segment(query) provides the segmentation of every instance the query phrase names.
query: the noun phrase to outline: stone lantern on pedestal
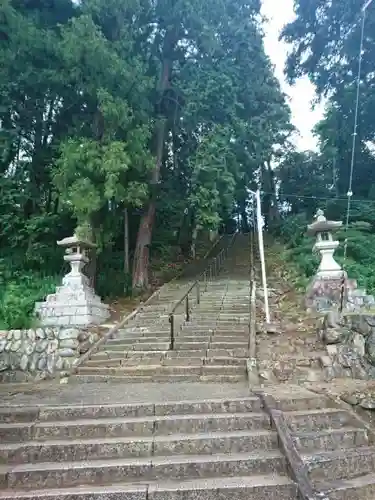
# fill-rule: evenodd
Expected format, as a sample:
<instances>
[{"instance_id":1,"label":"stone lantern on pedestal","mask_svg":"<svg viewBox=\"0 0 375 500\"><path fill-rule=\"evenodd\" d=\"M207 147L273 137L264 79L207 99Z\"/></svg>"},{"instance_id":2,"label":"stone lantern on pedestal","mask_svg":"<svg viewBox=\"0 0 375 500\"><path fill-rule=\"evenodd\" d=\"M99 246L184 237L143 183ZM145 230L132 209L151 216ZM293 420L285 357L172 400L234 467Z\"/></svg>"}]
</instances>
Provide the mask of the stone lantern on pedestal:
<instances>
[{"instance_id":1,"label":"stone lantern on pedestal","mask_svg":"<svg viewBox=\"0 0 375 500\"><path fill-rule=\"evenodd\" d=\"M308 234L317 238L313 250L320 254L320 263L317 271L307 291L306 302L306 306L313 309L320 310L330 309L340 305L343 286L344 272L341 267L334 259L334 253L339 245L339 241L333 239L333 233L342 227L342 221L330 221L326 219L322 210L318 210L314 222L308 226Z\"/></svg>"},{"instance_id":2,"label":"stone lantern on pedestal","mask_svg":"<svg viewBox=\"0 0 375 500\"><path fill-rule=\"evenodd\" d=\"M98 297L90 286L88 277L84 275L82 271L84 267L89 261L87 254L88 250L95 247L92 243L79 239L77 236L69 237L57 242L57 244L65 249L65 253L64 260L70 264L71 270L62 280L62 286L57 287L55 294L48 295L45 302L37 303L34 310L44 326L86 326L92 324L99 324L105 321L109 316L108 306L102 303L100 297Z\"/></svg>"},{"instance_id":3,"label":"stone lantern on pedestal","mask_svg":"<svg viewBox=\"0 0 375 500\"><path fill-rule=\"evenodd\" d=\"M316 242L313 249L320 253L321 261L316 276L333 278L337 276L341 278L343 272L341 267L335 260L333 256L335 251L340 244L338 240L333 240L333 232L341 228L342 222L329 221L326 219L322 210L318 210L316 216L316 221L308 226L308 234L316 237Z\"/></svg>"}]
</instances>

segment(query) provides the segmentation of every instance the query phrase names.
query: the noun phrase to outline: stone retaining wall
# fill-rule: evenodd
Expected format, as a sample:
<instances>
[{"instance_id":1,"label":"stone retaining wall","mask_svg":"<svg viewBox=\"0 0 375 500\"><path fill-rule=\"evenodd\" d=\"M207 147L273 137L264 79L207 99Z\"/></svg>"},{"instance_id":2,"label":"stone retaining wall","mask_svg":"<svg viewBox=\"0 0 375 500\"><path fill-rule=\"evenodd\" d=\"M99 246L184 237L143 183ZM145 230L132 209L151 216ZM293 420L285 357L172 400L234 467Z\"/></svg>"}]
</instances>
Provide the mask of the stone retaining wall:
<instances>
[{"instance_id":1,"label":"stone retaining wall","mask_svg":"<svg viewBox=\"0 0 375 500\"><path fill-rule=\"evenodd\" d=\"M99 338L98 333L93 333L83 329L64 327L42 327L25 330L0 331L0 381L22 381L37 377L38 379L49 378L60 372L65 372L71 369L75 361L91 347Z\"/></svg>"},{"instance_id":2,"label":"stone retaining wall","mask_svg":"<svg viewBox=\"0 0 375 500\"><path fill-rule=\"evenodd\" d=\"M322 326L318 330L318 335L320 339L326 346L328 357L325 366L328 378L339 377L349 377L359 379L375 379L375 315L371 314L348 314L340 315L337 311L332 311L325 316Z\"/></svg>"}]
</instances>

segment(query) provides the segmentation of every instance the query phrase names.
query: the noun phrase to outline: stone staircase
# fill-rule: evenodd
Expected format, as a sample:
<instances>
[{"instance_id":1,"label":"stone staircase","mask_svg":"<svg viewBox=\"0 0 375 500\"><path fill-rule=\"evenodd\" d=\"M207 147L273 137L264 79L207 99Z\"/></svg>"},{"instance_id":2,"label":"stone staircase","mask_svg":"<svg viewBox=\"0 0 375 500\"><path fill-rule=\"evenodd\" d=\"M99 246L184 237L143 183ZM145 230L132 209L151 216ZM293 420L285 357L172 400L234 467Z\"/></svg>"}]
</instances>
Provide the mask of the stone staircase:
<instances>
[{"instance_id":1,"label":"stone staircase","mask_svg":"<svg viewBox=\"0 0 375 500\"><path fill-rule=\"evenodd\" d=\"M0 419L0 500L228 500L375 500L375 450L374 435L369 426L353 412L328 398L291 383L301 374L296 369L288 379L249 388L246 376L246 361L249 355L249 295L247 238L239 235L217 279L210 282L199 304L192 303L190 322L182 321L176 330L175 349L170 351L168 312L176 292L182 295L191 282L191 277L170 283L143 309L141 318L136 318L88 360L71 379L71 383L43 382L28 391L3 397ZM272 334L260 334L261 342L257 344L258 363L266 360L268 343L268 358L274 369L282 360L283 353L290 353L285 361L297 368L315 369L315 354L320 348L311 343L311 335L293 317L299 310L288 313L278 309L277 293L273 293L272 306L280 325Z\"/></svg>"},{"instance_id":2,"label":"stone staircase","mask_svg":"<svg viewBox=\"0 0 375 500\"><path fill-rule=\"evenodd\" d=\"M373 431L355 413L335 404L331 399L322 396L295 398L301 389L290 385L286 392L291 395L284 398L273 397L276 409L282 414L288 430L292 446L302 465L300 469L304 468L309 482L315 494L314 498L319 498L327 500L373 500L375 496L375 445ZM269 391L280 395L283 391L275 387Z\"/></svg>"},{"instance_id":3,"label":"stone staircase","mask_svg":"<svg viewBox=\"0 0 375 500\"><path fill-rule=\"evenodd\" d=\"M4 406L0 411L0 474L0 499L47 500L118 500L193 500L223 500L230 497L236 500L373 500L375 496L375 447L371 433L355 415L324 397L293 386L283 390L278 386L261 393L239 397L208 398L207 393L194 400L161 400L154 402L89 403L52 405L45 402L38 406L25 404L25 397ZM65 386L64 391L70 391L72 386Z\"/></svg>"},{"instance_id":4,"label":"stone staircase","mask_svg":"<svg viewBox=\"0 0 375 500\"><path fill-rule=\"evenodd\" d=\"M259 397L247 397L238 399L168 402L122 405L73 406L29 408L23 407L1 409L1 434L0 457L5 466L1 468L2 499L101 499L120 499L135 500L152 499L169 500L195 498L211 500L224 499L229 495L239 499L271 499L288 500L296 498L296 485L287 477L286 460L278 449L276 433L270 429L270 419L262 410Z\"/></svg>"},{"instance_id":5,"label":"stone staircase","mask_svg":"<svg viewBox=\"0 0 375 500\"><path fill-rule=\"evenodd\" d=\"M170 381L233 382L246 382L246 362L249 346L249 290L248 237L238 234L218 276L205 284L201 285L203 291L199 305L193 290L190 300L190 318L188 322L183 320L184 302L176 313L181 319L178 323L180 328L175 331L174 350L169 349L171 344L169 316L173 303L172 298L181 297L191 284L191 280L186 283L181 280L164 287L154 302L148 304L134 320L121 329L84 363L70 379L70 383L111 381L126 382L166 382Z\"/></svg>"}]
</instances>

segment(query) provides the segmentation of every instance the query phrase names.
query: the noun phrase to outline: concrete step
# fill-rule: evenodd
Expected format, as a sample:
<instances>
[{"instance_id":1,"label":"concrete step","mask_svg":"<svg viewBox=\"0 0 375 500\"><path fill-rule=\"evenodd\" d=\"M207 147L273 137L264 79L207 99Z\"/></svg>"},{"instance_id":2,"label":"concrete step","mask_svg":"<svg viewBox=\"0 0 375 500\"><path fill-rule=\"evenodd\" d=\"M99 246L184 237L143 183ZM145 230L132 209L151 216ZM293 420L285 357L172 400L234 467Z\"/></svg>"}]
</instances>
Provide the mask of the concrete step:
<instances>
[{"instance_id":1,"label":"concrete step","mask_svg":"<svg viewBox=\"0 0 375 500\"><path fill-rule=\"evenodd\" d=\"M124 418L116 417L109 418L64 420L54 421L0 424L0 443L13 443L21 441L28 441L35 439L42 441L57 439L75 439L144 436L179 433L212 432L217 431L221 432L243 430L265 429L269 428L269 419L264 413L250 412L238 412L240 413L206 414L138 417L132 418L128 417Z\"/></svg>"},{"instance_id":2,"label":"concrete step","mask_svg":"<svg viewBox=\"0 0 375 500\"><path fill-rule=\"evenodd\" d=\"M351 415L346 410L326 408L327 409L292 411L286 414L286 416L289 426L293 432L304 431L314 431L328 429L339 429L345 426L350 426L352 419Z\"/></svg>"},{"instance_id":3,"label":"concrete step","mask_svg":"<svg viewBox=\"0 0 375 500\"><path fill-rule=\"evenodd\" d=\"M361 447L357 449L336 450L312 454L304 454L302 457L308 467L309 474L312 481L317 485L321 482L332 480L339 480L357 477L362 475L371 474L375 471L375 447Z\"/></svg>"},{"instance_id":4,"label":"concrete step","mask_svg":"<svg viewBox=\"0 0 375 500\"><path fill-rule=\"evenodd\" d=\"M297 500L297 486L285 476L271 475L263 475L261 476L240 476L236 477L195 479L175 482L167 481L152 482L148 485L118 483L114 485L51 489L28 491L16 490L4 492L1 496L2 500L131 500L193 500L197 498L201 500L226 500L229 494L232 500Z\"/></svg>"},{"instance_id":5,"label":"concrete step","mask_svg":"<svg viewBox=\"0 0 375 500\"><path fill-rule=\"evenodd\" d=\"M185 455L236 453L250 453L256 450L268 450L277 449L277 436L275 432L258 430L254 431L217 432L188 435L175 434L167 436L145 437L136 439L132 437L124 438L100 438L92 439L35 441L0 445L0 463L5 465L34 463L38 462L55 462L91 460L177 455Z\"/></svg>"},{"instance_id":6,"label":"concrete step","mask_svg":"<svg viewBox=\"0 0 375 500\"><path fill-rule=\"evenodd\" d=\"M129 482L133 481L174 480L197 478L206 478L242 475L285 474L286 466L285 459L279 451L260 451L252 454L246 453L207 455L183 455L164 457L106 460L101 460L70 462L54 462L17 465L9 468L5 487L10 489L19 488L26 485L28 489L37 488L62 488L93 484L113 484L117 482L123 482L125 478Z\"/></svg>"},{"instance_id":7,"label":"concrete step","mask_svg":"<svg viewBox=\"0 0 375 500\"><path fill-rule=\"evenodd\" d=\"M362 429L346 427L341 429L329 429L325 431L316 432L298 433L293 434L293 438L298 449L304 453L320 450L330 451L349 448L354 448L362 446L368 446L369 442L366 429Z\"/></svg>"},{"instance_id":8,"label":"concrete step","mask_svg":"<svg viewBox=\"0 0 375 500\"><path fill-rule=\"evenodd\" d=\"M320 490L326 494L330 500L374 500L375 496L375 473L370 473L353 478L341 480L342 481L334 481L326 483L320 485Z\"/></svg>"}]
</instances>

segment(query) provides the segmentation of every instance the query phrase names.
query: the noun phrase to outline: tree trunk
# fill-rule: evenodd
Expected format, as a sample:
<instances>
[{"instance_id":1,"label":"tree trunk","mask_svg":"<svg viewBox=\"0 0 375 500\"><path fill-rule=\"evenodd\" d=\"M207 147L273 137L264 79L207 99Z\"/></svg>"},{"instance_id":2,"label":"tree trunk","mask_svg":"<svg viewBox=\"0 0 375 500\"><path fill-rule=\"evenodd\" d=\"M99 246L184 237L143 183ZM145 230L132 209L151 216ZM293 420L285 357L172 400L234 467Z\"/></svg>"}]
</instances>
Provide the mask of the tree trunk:
<instances>
[{"instance_id":1,"label":"tree trunk","mask_svg":"<svg viewBox=\"0 0 375 500\"><path fill-rule=\"evenodd\" d=\"M162 68L160 81L158 87L159 101L157 105L157 119L155 127L156 160L152 175L151 186L153 188L148 208L142 216L138 232L133 264L133 289L140 290L148 287L149 283L148 267L149 263L149 249L151 241L156 209L155 191L160 178L160 171L162 162L166 131L166 118L163 113L163 99L165 92L169 87L172 67L172 56L176 40L176 27L167 32L164 40Z\"/></svg>"},{"instance_id":2,"label":"tree trunk","mask_svg":"<svg viewBox=\"0 0 375 500\"><path fill-rule=\"evenodd\" d=\"M196 244L198 233L198 229L195 225L192 234L191 253L191 256L194 260L196 257Z\"/></svg>"},{"instance_id":3,"label":"tree trunk","mask_svg":"<svg viewBox=\"0 0 375 500\"><path fill-rule=\"evenodd\" d=\"M129 227L128 214L128 210L125 206L124 211L124 272L125 274L129 274L129 268L130 270L129 261Z\"/></svg>"}]
</instances>

